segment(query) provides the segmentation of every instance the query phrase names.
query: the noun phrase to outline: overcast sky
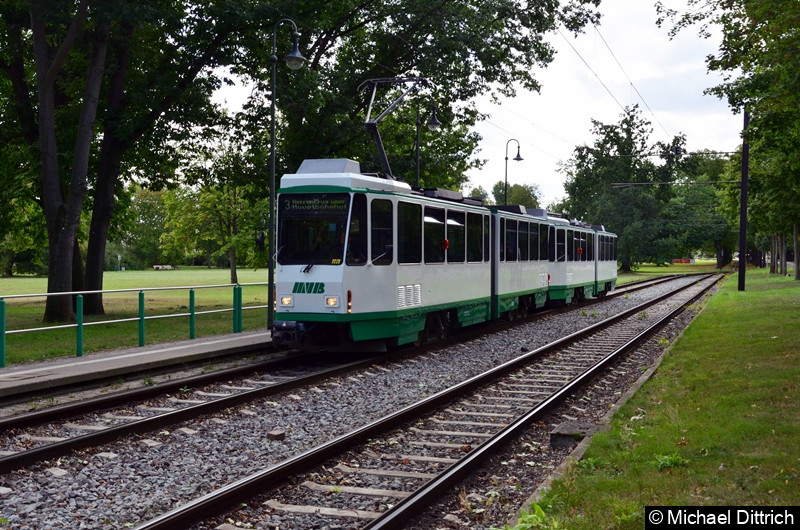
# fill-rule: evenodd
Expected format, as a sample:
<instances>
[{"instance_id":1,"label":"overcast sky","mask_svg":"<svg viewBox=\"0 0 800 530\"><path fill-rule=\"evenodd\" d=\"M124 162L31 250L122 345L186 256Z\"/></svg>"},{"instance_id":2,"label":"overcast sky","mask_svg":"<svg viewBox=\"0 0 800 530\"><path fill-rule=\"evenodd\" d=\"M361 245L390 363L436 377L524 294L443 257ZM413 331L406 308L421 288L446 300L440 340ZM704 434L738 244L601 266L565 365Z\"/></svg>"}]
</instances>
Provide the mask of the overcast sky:
<instances>
[{"instance_id":1,"label":"overcast sky","mask_svg":"<svg viewBox=\"0 0 800 530\"><path fill-rule=\"evenodd\" d=\"M511 138L519 140L523 162L512 161L516 153L516 142L508 144L508 180L510 184L521 183L538 185L544 197L543 206L565 195L563 184L565 177L557 171L559 161L567 161L577 145L592 145L591 118L611 125L618 122L625 106L637 104L653 126L651 141L667 141L677 134L686 133L688 150L705 149L732 152L740 143L739 135L742 125L742 115L733 115L726 102L702 93L704 89L718 84L719 77L706 73L705 57L717 49L719 40L702 40L692 27L670 42L667 27L657 28L654 0L603 0L599 8L603 16L597 32L591 25L577 39L565 31L550 36L550 41L558 51L554 63L536 75L542 86L541 93L519 92L517 97L494 106L488 99L477 102L479 108L492 116L474 129L483 137L477 157L488 160L481 170L471 172L468 190L479 185L489 192L495 183L504 179L506 145ZM685 5L684 0L665 0L665 4L678 8Z\"/></svg>"}]
</instances>

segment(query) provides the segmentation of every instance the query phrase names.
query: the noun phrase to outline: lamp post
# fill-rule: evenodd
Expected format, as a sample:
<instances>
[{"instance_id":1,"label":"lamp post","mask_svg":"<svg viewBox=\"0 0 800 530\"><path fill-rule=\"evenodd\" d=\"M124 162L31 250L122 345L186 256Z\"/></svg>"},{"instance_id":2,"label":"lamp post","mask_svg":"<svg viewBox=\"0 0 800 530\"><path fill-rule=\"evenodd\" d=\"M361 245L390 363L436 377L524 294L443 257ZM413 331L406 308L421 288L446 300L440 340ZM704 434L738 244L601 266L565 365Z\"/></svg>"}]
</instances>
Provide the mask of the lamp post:
<instances>
[{"instance_id":1,"label":"lamp post","mask_svg":"<svg viewBox=\"0 0 800 530\"><path fill-rule=\"evenodd\" d=\"M517 143L517 154L513 160L516 161L522 161L523 159L520 155L520 146L519 142L515 139L509 139L506 145L505 156L505 181L504 204L507 205L508 203L508 181L507 177L508 167L508 145L513 141Z\"/></svg>"},{"instance_id":2,"label":"lamp post","mask_svg":"<svg viewBox=\"0 0 800 530\"><path fill-rule=\"evenodd\" d=\"M417 107L416 124L416 144L415 148L416 154L416 172L415 187L419 189L420 181L420 129L421 125L420 112L420 108L418 103ZM427 128L432 132L438 132L441 128L441 124L436 115L436 109L434 105L431 117L426 124Z\"/></svg>"},{"instance_id":3,"label":"lamp post","mask_svg":"<svg viewBox=\"0 0 800 530\"><path fill-rule=\"evenodd\" d=\"M275 174L276 170L275 153L275 115L276 101L275 97L276 85L276 68L278 59L276 53L276 34L279 25L285 22L290 23L293 29L292 38L292 51L284 59L288 67L293 70L301 68L306 59L299 53L298 44L299 35L295 22L288 18L282 18L275 23L272 33L272 51L270 59L271 67L271 109L270 132L270 181L269 222L268 271L268 327L271 328L274 318L274 275L275 223Z\"/></svg>"}]
</instances>

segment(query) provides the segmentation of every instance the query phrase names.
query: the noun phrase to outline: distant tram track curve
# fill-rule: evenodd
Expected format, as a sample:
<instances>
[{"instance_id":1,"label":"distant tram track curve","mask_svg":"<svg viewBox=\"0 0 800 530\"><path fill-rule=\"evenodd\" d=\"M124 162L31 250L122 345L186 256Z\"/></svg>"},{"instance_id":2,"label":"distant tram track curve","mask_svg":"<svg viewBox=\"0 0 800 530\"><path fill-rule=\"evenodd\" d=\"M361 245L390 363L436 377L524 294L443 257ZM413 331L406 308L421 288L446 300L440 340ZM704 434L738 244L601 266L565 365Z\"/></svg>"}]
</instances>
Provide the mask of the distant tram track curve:
<instances>
[{"instance_id":1,"label":"distant tram track curve","mask_svg":"<svg viewBox=\"0 0 800 530\"><path fill-rule=\"evenodd\" d=\"M503 362L523 350L534 348L650 296L648 292L667 289L662 285L597 304L590 312L578 311L528 323L461 344L444 345L421 356L376 363L373 367L239 406L145 435L137 435L95 448L76 451L68 455L0 475L0 497L4 502L0 515L16 529L66 524L89 528L134 526L156 515L241 478L270 463L275 464L343 433L349 428L370 421L490 367ZM477 347L483 352L480 359L473 357ZM266 433L283 433L273 440ZM689 281L676 278L670 285Z\"/></svg>"}]
</instances>

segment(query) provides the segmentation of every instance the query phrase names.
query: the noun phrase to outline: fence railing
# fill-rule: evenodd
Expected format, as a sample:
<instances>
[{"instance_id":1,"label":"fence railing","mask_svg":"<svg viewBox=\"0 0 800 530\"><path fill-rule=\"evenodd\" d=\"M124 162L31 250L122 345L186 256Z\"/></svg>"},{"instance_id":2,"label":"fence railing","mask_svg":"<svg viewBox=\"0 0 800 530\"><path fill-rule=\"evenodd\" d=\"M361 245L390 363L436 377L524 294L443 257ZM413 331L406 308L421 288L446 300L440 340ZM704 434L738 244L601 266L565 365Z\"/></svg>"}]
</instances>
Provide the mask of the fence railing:
<instances>
[{"instance_id":1,"label":"fence railing","mask_svg":"<svg viewBox=\"0 0 800 530\"><path fill-rule=\"evenodd\" d=\"M0 295L0 368L6 367L7 336L12 335L75 328L75 348L76 356L81 357L84 351L84 328L91 326L130 322L138 322L138 343L140 347L145 346L145 322L149 320L172 318L188 318L188 339L196 339L196 317L199 315L232 312L232 332L237 333L242 331L243 311L248 310L265 309L268 305L253 305L243 306L242 291L243 286L268 286L266 281L253 283L158 287L48 293ZM44 298L53 296L75 296L75 323L10 330L7 329L7 300ZM138 317L108 319L89 322L84 322L83 296L93 294L111 294L114 293L138 293ZM146 315L145 302L145 293L153 291L175 291L178 290L188 290L188 312ZM195 294L196 290L227 288L232 288L231 307L196 311Z\"/></svg>"}]
</instances>

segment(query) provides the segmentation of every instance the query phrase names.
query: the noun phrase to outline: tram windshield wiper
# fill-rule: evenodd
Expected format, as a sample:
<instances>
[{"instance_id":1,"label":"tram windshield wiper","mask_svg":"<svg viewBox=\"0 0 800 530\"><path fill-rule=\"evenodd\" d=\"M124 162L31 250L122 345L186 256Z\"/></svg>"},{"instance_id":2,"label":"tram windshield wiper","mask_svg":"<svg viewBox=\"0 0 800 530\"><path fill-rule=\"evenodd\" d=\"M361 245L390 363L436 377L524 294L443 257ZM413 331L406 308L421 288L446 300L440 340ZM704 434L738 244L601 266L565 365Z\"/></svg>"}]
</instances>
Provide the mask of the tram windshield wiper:
<instances>
[{"instance_id":1,"label":"tram windshield wiper","mask_svg":"<svg viewBox=\"0 0 800 530\"><path fill-rule=\"evenodd\" d=\"M338 239L334 239L328 247L327 247L319 254L307 265L302 269L302 273L308 273L316 264L327 256L339 243Z\"/></svg>"}]
</instances>

